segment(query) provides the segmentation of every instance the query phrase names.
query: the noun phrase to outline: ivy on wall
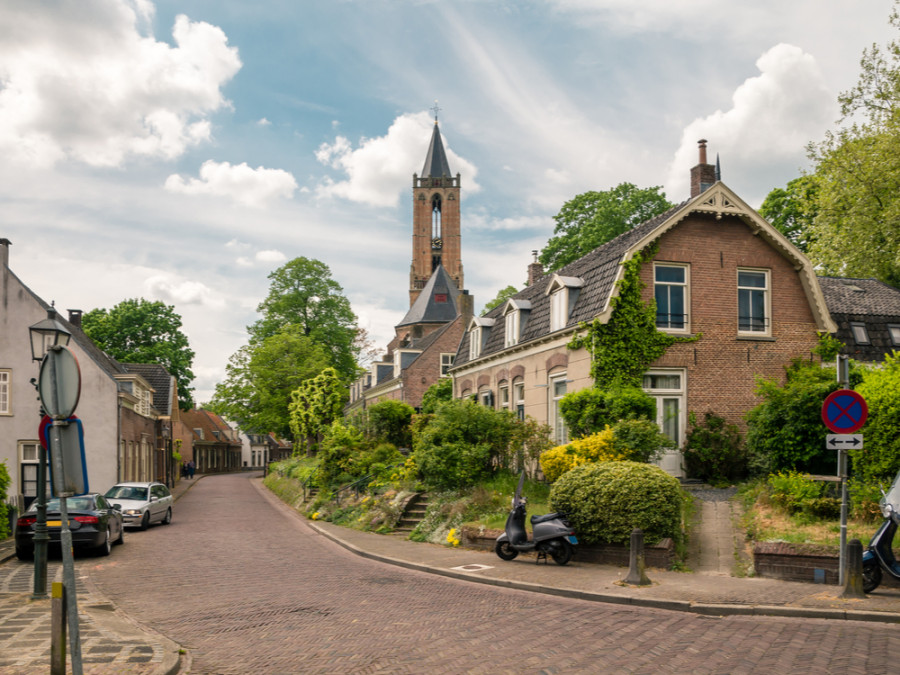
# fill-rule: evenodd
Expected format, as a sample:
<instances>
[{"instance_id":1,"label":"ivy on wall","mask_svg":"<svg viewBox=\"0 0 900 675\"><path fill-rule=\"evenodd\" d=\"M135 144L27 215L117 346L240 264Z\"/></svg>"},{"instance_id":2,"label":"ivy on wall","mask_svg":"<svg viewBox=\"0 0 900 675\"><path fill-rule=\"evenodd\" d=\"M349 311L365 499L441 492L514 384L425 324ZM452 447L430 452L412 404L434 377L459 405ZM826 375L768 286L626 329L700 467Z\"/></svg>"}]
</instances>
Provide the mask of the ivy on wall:
<instances>
[{"instance_id":1,"label":"ivy on wall","mask_svg":"<svg viewBox=\"0 0 900 675\"><path fill-rule=\"evenodd\" d=\"M618 283L619 293L612 301L613 310L607 323L603 323L596 317L590 324L582 323L580 327L585 333L575 336L568 346L571 350L585 348L591 355L590 373L597 387L603 389L619 384L641 387L642 377L652 362L664 354L673 343L697 341L702 335L687 337L674 336L657 330L655 301L645 303L640 296L645 285L639 277L642 264L652 259L658 251L658 244L652 244L624 263L624 275Z\"/></svg>"}]
</instances>

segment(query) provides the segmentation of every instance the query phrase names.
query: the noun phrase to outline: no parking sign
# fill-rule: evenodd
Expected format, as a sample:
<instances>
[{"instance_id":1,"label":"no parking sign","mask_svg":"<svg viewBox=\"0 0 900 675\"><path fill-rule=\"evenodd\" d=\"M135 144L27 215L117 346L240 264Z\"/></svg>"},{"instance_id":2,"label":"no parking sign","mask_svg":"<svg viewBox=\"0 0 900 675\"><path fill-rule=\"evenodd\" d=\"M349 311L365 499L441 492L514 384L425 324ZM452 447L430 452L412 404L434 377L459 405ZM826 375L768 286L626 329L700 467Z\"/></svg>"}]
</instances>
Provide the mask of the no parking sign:
<instances>
[{"instance_id":1,"label":"no parking sign","mask_svg":"<svg viewBox=\"0 0 900 675\"><path fill-rule=\"evenodd\" d=\"M865 399L855 391L848 389L841 389L830 394L824 401L821 414L824 424L832 431L839 434L852 434L860 429L865 424L868 414L868 408Z\"/></svg>"}]
</instances>

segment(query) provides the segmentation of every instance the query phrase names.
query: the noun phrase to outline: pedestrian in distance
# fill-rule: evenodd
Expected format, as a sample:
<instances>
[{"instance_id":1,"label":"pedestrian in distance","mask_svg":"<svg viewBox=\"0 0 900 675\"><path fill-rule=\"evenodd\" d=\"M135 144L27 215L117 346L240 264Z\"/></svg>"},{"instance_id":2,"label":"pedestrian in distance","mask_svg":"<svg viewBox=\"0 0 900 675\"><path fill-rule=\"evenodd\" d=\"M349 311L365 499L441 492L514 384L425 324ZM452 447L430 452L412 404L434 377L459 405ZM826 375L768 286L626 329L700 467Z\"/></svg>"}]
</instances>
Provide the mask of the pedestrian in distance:
<instances>
[{"instance_id":1,"label":"pedestrian in distance","mask_svg":"<svg viewBox=\"0 0 900 675\"><path fill-rule=\"evenodd\" d=\"M194 478L195 468L195 464L193 460L188 461L188 470L189 478L192 479Z\"/></svg>"}]
</instances>

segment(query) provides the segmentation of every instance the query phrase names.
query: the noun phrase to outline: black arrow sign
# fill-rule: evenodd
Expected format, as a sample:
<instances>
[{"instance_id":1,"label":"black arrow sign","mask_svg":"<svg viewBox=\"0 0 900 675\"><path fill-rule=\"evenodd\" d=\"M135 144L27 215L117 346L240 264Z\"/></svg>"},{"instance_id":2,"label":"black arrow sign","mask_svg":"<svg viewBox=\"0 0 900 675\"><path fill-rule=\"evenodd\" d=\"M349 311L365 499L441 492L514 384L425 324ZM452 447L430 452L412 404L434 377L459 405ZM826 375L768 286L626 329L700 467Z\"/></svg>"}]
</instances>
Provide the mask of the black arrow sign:
<instances>
[{"instance_id":1,"label":"black arrow sign","mask_svg":"<svg viewBox=\"0 0 900 675\"><path fill-rule=\"evenodd\" d=\"M840 440L836 438L829 439L829 446L834 447L841 445L851 445L855 447L859 446L862 442L858 437L853 437L850 439L844 440Z\"/></svg>"}]
</instances>

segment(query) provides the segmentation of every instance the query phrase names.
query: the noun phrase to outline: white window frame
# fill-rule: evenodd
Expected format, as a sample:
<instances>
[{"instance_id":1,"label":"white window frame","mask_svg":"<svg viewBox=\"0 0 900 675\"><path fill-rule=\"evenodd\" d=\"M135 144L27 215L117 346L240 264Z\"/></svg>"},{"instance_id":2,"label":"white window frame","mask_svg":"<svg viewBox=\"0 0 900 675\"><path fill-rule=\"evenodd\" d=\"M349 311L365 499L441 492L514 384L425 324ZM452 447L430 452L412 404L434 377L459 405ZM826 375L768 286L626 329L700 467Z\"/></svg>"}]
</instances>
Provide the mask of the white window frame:
<instances>
[{"instance_id":1,"label":"white window frame","mask_svg":"<svg viewBox=\"0 0 900 675\"><path fill-rule=\"evenodd\" d=\"M38 497L37 484L40 459L40 454L42 451L39 440L17 440L18 475L17 479L18 487L18 492L27 497ZM24 482L24 471L25 467L34 468L34 489L33 494L26 492ZM46 494L50 495L50 485L48 479L46 487ZM26 457L26 446L30 448L30 452L34 455Z\"/></svg>"},{"instance_id":2,"label":"white window frame","mask_svg":"<svg viewBox=\"0 0 900 675\"><path fill-rule=\"evenodd\" d=\"M12 369L0 369L0 415L8 416L12 416L12 407L11 403L12 393Z\"/></svg>"},{"instance_id":3,"label":"white window frame","mask_svg":"<svg viewBox=\"0 0 900 675\"><path fill-rule=\"evenodd\" d=\"M664 325L660 324L659 319L659 309L657 306L657 313L656 328L661 331L669 333L690 333L690 312L688 311L690 307L690 265L684 263L654 262L653 268L654 276L654 297L655 299L658 287L666 287L667 289L676 288L681 288L683 296L682 301L684 310L683 321L683 327L672 326L672 316L671 311L668 315L668 322ZM684 272L684 282L660 281L657 280L657 270L661 268L681 268Z\"/></svg>"},{"instance_id":4,"label":"white window frame","mask_svg":"<svg viewBox=\"0 0 900 675\"><path fill-rule=\"evenodd\" d=\"M493 391L488 388L484 388L478 391L478 403L486 407L493 408L494 406L494 402Z\"/></svg>"},{"instance_id":5,"label":"white window frame","mask_svg":"<svg viewBox=\"0 0 900 675\"><path fill-rule=\"evenodd\" d=\"M896 347L900 346L900 324L888 324L887 326L892 346Z\"/></svg>"},{"instance_id":6,"label":"white window frame","mask_svg":"<svg viewBox=\"0 0 900 675\"><path fill-rule=\"evenodd\" d=\"M564 329L568 321L568 288L563 287L550 294L550 332Z\"/></svg>"},{"instance_id":7,"label":"white window frame","mask_svg":"<svg viewBox=\"0 0 900 675\"><path fill-rule=\"evenodd\" d=\"M440 377L449 377L448 372L449 368L453 365L455 358L455 353L440 353Z\"/></svg>"},{"instance_id":8,"label":"white window frame","mask_svg":"<svg viewBox=\"0 0 900 675\"><path fill-rule=\"evenodd\" d=\"M469 343L469 359L475 359L479 357L481 353L482 334L482 330L481 326L475 326L470 330Z\"/></svg>"},{"instance_id":9,"label":"white window frame","mask_svg":"<svg viewBox=\"0 0 900 675\"><path fill-rule=\"evenodd\" d=\"M772 324L771 318L772 314L771 309L771 277L770 270L758 268L737 268L738 314L738 334L748 336L771 336ZM764 307L763 326L761 330L741 328L742 317L740 315L740 298L742 291L753 292L762 292L764 297ZM765 287L749 286L740 286L740 276L742 273L749 274L759 274L763 276L765 280ZM746 317L752 321L754 317Z\"/></svg>"},{"instance_id":10,"label":"white window frame","mask_svg":"<svg viewBox=\"0 0 900 675\"><path fill-rule=\"evenodd\" d=\"M676 420L677 428L676 438L677 448L668 450L656 463L659 467L678 478L683 475L681 447L682 449L686 436L687 406L687 369L652 369L645 372L644 377L661 376L669 377L679 376L678 387L660 387L654 388L644 381L642 389L655 400L657 412L655 420L661 431L666 434L665 415L665 400L678 399L678 412Z\"/></svg>"},{"instance_id":11,"label":"white window frame","mask_svg":"<svg viewBox=\"0 0 900 675\"><path fill-rule=\"evenodd\" d=\"M561 445L568 441L568 430L562 417L559 411L559 402L568 392L566 371L565 372L552 373L548 377L548 392L547 396L548 404L548 419L551 429L551 436L554 442ZM557 384L562 384L564 390L560 394L557 390Z\"/></svg>"},{"instance_id":12,"label":"white window frame","mask_svg":"<svg viewBox=\"0 0 900 675\"><path fill-rule=\"evenodd\" d=\"M871 344L871 340L869 336L866 324L862 322L851 322L850 327L855 343L862 346L869 345Z\"/></svg>"},{"instance_id":13,"label":"white window frame","mask_svg":"<svg viewBox=\"0 0 900 675\"><path fill-rule=\"evenodd\" d=\"M525 415L524 411L525 403L525 389L524 380L521 378L512 382L512 403L514 407L514 411L519 418L519 419L524 420Z\"/></svg>"},{"instance_id":14,"label":"white window frame","mask_svg":"<svg viewBox=\"0 0 900 675\"><path fill-rule=\"evenodd\" d=\"M508 348L517 345L519 340L520 316L520 310L512 310L506 314L505 321L505 337L504 346Z\"/></svg>"}]
</instances>

